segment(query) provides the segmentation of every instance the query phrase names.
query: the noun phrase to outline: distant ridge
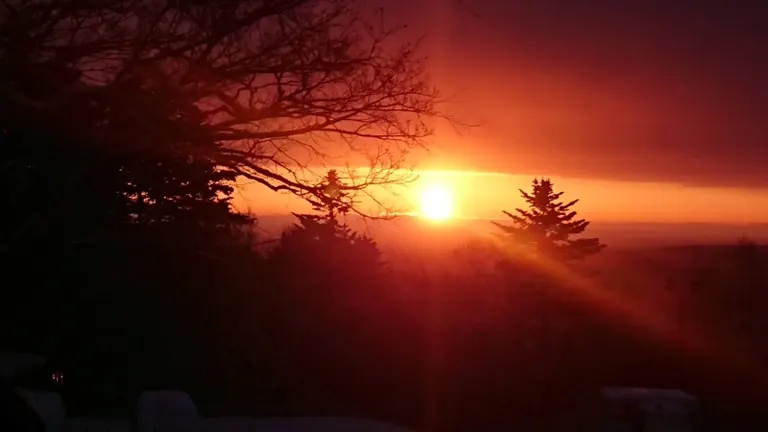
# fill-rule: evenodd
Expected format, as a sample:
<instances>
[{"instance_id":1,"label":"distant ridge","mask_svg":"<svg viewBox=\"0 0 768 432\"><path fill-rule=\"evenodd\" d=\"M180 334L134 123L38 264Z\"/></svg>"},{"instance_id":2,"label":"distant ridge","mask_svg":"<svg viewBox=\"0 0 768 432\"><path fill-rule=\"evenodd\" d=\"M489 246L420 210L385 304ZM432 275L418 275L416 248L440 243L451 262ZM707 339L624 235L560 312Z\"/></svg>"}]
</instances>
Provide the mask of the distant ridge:
<instances>
[{"instance_id":1,"label":"distant ridge","mask_svg":"<svg viewBox=\"0 0 768 432\"><path fill-rule=\"evenodd\" d=\"M600 238L611 247L643 247L685 245L703 245L734 244L741 238L745 237L757 243L768 244L768 223L736 224L692 223L624 222L594 221L588 229L587 235ZM400 216L393 220L365 220L357 216L350 216L345 220L353 229L370 235L382 245L395 243L402 247L407 247L407 242L426 237L439 243L458 244L463 243L473 238L486 236L497 231L491 220L469 219L459 219L438 223L434 223L409 216ZM258 234L267 237L276 237L295 222L293 215L265 215L258 217ZM502 223L507 221L499 218Z\"/></svg>"}]
</instances>

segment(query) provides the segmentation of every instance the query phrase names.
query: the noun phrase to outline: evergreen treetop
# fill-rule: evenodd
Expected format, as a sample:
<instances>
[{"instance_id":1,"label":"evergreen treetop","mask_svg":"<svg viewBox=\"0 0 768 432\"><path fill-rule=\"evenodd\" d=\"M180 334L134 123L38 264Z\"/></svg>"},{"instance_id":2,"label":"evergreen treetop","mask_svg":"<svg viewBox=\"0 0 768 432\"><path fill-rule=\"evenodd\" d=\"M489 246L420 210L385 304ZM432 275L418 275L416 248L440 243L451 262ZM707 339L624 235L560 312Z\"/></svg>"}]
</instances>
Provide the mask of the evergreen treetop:
<instances>
[{"instance_id":1,"label":"evergreen treetop","mask_svg":"<svg viewBox=\"0 0 768 432\"><path fill-rule=\"evenodd\" d=\"M503 230L506 236L517 243L533 247L539 252L555 258L568 260L573 259L580 259L598 252L606 246L596 238L572 238L583 233L590 223L584 219L577 219L577 212L571 209L579 200L574 200L564 203L559 201L564 192L555 192L554 185L550 179L537 179L532 181L532 194L520 189L521 195L528 205L527 209L516 208L517 215L504 210L503 213L512 219L513 225L507 225L495 222L493 223Z\"/></svg>"}]
</instances>

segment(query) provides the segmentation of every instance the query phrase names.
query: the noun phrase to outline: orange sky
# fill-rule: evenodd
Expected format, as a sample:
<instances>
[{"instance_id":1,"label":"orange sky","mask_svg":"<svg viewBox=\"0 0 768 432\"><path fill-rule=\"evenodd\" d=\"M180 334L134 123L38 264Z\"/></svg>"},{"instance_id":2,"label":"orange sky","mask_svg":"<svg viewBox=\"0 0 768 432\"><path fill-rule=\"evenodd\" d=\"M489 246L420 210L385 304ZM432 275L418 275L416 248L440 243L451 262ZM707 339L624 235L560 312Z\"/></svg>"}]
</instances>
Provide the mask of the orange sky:
<instances>
[{"instance_id":1,"label":"orange sky","mask_svg":"<svg viewBox=\"0 0 768 432\"><path fill-rule=\"evenodd\" d=\"M768 106L768 27L764 26L768 11L743 4L727 8L700 4L694 11L681 0L608 2L509 2L486 0L362 0L361 8L384 7L386 24L409 24L404 38L422 37L429 75L451 101L443 109L479 127L457 131L439 124L429 153L415 155L411 162L423 172L423 181L441 182L454 191L457 213L470 218L494 218L520 204L517 188L528 186L533 175L551 176L567 198L581 198L577 210L589 219L610 221L768 223L768 144L768 124L764 121ZM250 207L258 214L272 214L305 209L296 199L250 187L238 200L238 205ZM406 211L412 206L412 191L392 203Z\"/></svg>"},{"instance_id":2,"label":"orange sky","mask_svg":"<svg viewBox=\"0 0 768 432\"><path fill-rule=\"evenodd\" d=\"M552 177L557 189L566 191L563 199L581 199L575 208L582 215L590 220L633 222L668 222L755 223L764 222L768 213L768 192L748 189L685 186L669 183L634 182ZM432 184L443 186L453 193L456 217L485 219L502 218L501 210L510 210L523 205L518 188L529 188L531 177L526 175L512 175L500 173L465 171L421 171L419 179L408 187L391 191L378 191L377 196L393 207L405 212L418 211L418 191L422 186ZM277 194L258 186L246 184L237 194L235 201L236 206L242 209L249 208L257 214L282 214L309 211L308 205L293 196ZM376 208L370 201L362 200L363 207L372 210Z\"/></svg>"}]
</instances>

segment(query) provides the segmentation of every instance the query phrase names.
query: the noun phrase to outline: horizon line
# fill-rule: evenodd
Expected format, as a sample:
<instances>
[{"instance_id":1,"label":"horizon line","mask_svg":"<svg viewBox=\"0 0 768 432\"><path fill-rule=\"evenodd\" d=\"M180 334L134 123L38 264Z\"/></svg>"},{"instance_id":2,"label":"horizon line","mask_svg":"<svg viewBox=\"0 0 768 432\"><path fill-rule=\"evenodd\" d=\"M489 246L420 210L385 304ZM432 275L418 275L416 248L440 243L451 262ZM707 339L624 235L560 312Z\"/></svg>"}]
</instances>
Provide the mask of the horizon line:
<instances>
[{"instance_id":1,"label":"horizon line","mask_svg":"<svg viewBox=\"0 0 768 432\"><path fill-rule=\"evenodd\" d=\"M594 219L589 221L591 225L595 223L624 224L683 225L714 225L747 226L764 226L768 227L768 222L730 222L726 221L722 222L712 221L655 221L633 220L616 220ZM509 219L503 218L477 217L454 217L440 223L449 225L451 221L487 221L491 222L500 221L506 221ZM420 219L417 214L398 214L389 219L377 219L374 217L370 218L359 215L347 215L346 218L353 218L372 221L382 221L395 220L399 218L404 218ZM258 219L263 217L272 218L292 218L293 214L290 212L286 213L267 213L254 215Z\"/></svg>"}]
</instances>

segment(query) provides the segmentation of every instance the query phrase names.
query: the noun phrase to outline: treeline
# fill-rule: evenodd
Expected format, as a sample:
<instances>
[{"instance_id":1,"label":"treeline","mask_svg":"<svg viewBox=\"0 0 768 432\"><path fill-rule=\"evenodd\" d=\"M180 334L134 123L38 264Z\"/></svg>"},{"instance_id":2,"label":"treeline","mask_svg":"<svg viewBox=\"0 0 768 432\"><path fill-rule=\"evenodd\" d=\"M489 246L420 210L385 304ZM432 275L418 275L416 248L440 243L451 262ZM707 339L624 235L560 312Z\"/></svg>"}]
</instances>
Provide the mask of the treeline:
<instances>
[{"instance_id":1,"label":"treeline","mask_svg":"<svg viewBox=\"0 0 768 432\"><path fill-rule=\"evenodd\" d=\"M581 246L548 240L545 233L563 233L563 221L553 217L519 220L495 243L468 244L442 263L442 271L427 271L417 263L394 266L372 239L351 231L331 210L296 217L296 225L268 245L253 232L254 219L234 212L223 197L204 199L207 190L225 190L218 176L184 200L187 207L144 205L144 215L117 199L113 207L68 206L67 215L16 238L4 254L3 342L6 348L43 353L66 378L62 389L70 413L106 414L130 411L139 391L149 388L180 388L190 392L207 415L341 415L366 417L437 430L470 425L526 424L538 428L555 428L551 422L595 422L598 415L598 387L611 384L686 388L725 409L752 399L735 372L725 380L715 374L729 365L704 358L623 318L584 289L601 290L599 283L571 253L543 253ZM716 258L721 266L706 266L707 275L692 271L673 288L687 291L687 326L723 330L734 339L760 341L761 308L746 305L759 301L762 251L748 242ZM68 224L90 218L105 221L75 230ZM57 195L40 195L36 204L42 208ZM218 203L224 211L210 212L200 210ZM28 182L49 181L47 176L28 176ZM70 164L71 171L64 178L79 176ZM150 170L165 163L145 163ZM41 140L34 151L46 151ZM741 320L724 319L728 312ZM649 294L664 287L648 287Z\"/></svg>"}]
</instances>

